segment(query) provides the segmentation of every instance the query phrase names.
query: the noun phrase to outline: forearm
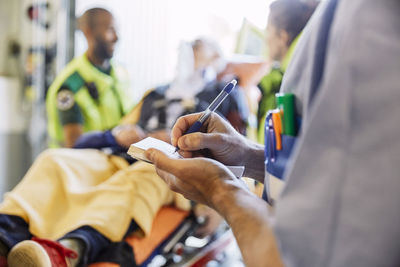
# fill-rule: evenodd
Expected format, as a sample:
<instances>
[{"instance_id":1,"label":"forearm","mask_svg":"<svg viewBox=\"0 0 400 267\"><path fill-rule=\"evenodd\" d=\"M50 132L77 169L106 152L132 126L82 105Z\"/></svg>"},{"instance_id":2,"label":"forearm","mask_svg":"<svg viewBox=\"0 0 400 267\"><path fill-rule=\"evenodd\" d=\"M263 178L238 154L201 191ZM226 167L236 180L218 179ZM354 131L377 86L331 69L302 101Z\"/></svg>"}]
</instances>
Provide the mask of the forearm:
<instances>
[{"instance_id":1,"label":"forearm","mask_svg":"<svg viewBox=\"0 0 400 267\"><path fill-rule=\"evenodd\" d=\"M268 205L262 200L254 195L250 192L231 184L225 182L218 194L212 198L213 206L226 220L231 227L241 251L245 264L250 267L259 266L271 266L275 267L283 265L275 238L268 219Z\"/></svg>"},{"instance_id":2,"label":"forearm","mask_svg":"<svg viewBox=\"0 0 400 267\"><path fill-rule=\"evenodd\" d=\"M93 148L98 149L106 147L115 147L119 146L114 137L111 133L110 131L106 131L102 132L92 132L82 135L76 142L74 146L74 148Z\"/></svg>"},{"instance_id":3,"label":"forearm","mask_svg":"<svg viewBox=\"0 0 400 267\"><path fill-rule=\"evenodd\" d=\"M262 145L258 144L246 139L246 146L247 146L246 150L246 155L244 163L245 169L245 173L243 174L247 177L250 177L259 181L263 183L264 181L265 172L264 161L264 148Z\"/></svg>"}]
</instances>

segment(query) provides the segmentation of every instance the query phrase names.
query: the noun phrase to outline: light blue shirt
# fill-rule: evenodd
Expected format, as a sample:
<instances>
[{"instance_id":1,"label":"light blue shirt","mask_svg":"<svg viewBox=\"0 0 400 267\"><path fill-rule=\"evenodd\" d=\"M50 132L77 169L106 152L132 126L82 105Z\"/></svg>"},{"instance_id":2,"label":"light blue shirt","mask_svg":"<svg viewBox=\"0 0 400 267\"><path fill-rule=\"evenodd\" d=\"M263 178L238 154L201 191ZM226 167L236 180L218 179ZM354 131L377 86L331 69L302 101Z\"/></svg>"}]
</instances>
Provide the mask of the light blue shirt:
<instances>
[{"instance_id":1,"label":"light blue shirt","mask_svg":"<svg viewBox=\"0 0 400 267\"><path fill-rule=\"evenodd\" d=\"M400 0L340 0L330 21L327 9L332 1L324 1L315 13L300 40L293 59L287 70L281 91L296 93L297 110L303 117L302 131L286 175L287 184L276 204L275 232L286 265L310 267L317 266L356 266L369 267L400 266ZM321 42L321 34L330 28L327 43ZM311 88L318 89L311 106L309 101ZM323 63L318 58L322 56L326 59ZM320 69L320 79L316 78Z\"/></svg>"}]
</instances>

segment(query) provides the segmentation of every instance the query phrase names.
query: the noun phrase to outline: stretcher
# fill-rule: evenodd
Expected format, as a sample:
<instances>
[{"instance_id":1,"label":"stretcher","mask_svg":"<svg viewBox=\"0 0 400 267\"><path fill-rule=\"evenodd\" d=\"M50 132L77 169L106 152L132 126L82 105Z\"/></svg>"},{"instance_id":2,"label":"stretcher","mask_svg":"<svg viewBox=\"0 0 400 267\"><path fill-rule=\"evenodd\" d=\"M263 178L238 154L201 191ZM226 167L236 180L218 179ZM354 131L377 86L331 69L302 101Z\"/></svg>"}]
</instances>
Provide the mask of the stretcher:
<instances>
[{"instance_id":1,"label":"stretcher","mask_svg":"<svg viewBox=\"0 0 400 267\"><path fill-rule=\"evenodd\" d=\"M196 239L193 235L199 225L200 225L194 214L188 211L183 211L169 206L165 206L159 211L154 221L150 235L141 238L133 235L126 237L125 240L132 248L132 252L137 266L148 266L152 267L167 266L191 266L195 267L204 266L211 261L215 261L219 262L224 261L224 250L230 246L235 242L232 233L225 227L221 227L213 236L203 239ZM99 262L89 265L89 267L126 267L119 264L108 262ZM197 242L192 241L197 240Z\"/></svg>"}]
</instances>

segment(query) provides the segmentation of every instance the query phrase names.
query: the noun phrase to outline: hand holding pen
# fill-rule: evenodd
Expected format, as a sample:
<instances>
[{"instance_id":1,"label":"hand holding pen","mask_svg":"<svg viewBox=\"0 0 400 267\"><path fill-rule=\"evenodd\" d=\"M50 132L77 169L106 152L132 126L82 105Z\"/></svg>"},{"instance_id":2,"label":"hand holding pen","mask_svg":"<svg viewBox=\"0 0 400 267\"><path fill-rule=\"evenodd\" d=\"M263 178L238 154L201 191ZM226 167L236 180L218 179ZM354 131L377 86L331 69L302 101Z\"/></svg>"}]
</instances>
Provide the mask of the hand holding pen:
<instances>
[{"instance_id":1,"label":"hand holding pen","mask_svg":"<svg viewBox=\"0 0 400 267\"><path fill-rule=\"evenodd\" d=\"M201 128L206 120L208 119L212 112L214 112L226 98L231 92L235 86L236 86L237 82L236 80L232 80L232 81L228 83L218 95L207 108L196 122L193 124L191 126L186 132L185 134L188 134L200 131ZM178 145L175 152L179 150L179 149Z\"/></svg>"}]
</instances>

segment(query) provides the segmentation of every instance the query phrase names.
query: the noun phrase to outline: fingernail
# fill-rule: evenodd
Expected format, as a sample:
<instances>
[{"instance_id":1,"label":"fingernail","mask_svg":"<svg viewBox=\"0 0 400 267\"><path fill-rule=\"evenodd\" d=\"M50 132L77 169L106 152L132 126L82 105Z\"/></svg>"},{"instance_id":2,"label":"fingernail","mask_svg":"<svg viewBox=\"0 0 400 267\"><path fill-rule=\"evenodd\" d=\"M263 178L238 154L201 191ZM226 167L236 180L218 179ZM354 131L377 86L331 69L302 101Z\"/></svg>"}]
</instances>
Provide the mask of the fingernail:
<instances>
[{"instance_id":1,"label":"fingernail","mask_svg":"<svg viewBox=\"0 0 400 267\"><path fill-rule=\"evenodd\" d=\"M190 142L188 138L184 138L183 142L186 148L187 147L189 146L189 142Z\"/></svg>"},{"instance_id":2,"label":"fingernail","mask_svg":"<svg viewBox=\"0 0 400 267\"><path fill-rule=\"evenodd\" d=\"M154 154L152 150L150 149L146 151L146 155L149 160L153 160L153 154Z\"/></svg>"}]
</instances>

